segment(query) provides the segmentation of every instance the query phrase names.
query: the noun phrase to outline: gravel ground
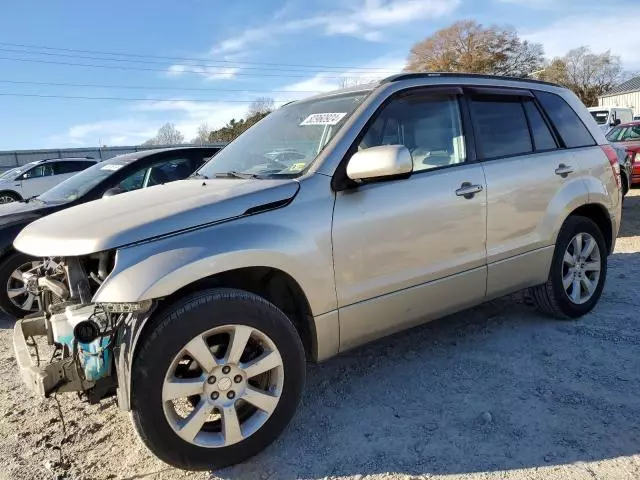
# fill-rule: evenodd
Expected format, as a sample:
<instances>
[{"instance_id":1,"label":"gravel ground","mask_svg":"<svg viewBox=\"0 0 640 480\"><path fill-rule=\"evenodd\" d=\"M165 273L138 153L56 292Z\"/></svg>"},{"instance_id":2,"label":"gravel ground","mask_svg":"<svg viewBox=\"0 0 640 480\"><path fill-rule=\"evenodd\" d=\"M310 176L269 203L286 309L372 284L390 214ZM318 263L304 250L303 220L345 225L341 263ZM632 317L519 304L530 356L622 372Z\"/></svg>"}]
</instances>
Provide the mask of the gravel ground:
<instances>
[{"instance_id":1,"label":"gravel ground","mask_svg":"<svg viewBox=\"0 0 640 480\"><path fill-rule=\"evenodd\" d=\"M602 299L596 310L578 322L558 322L540 315L522 303L522 296L502 299L357 349L321 365L309 365L307 386L300 410L282 437L261 455L241 465L210 474L182 472L168 467L151 456L136 438L126 415L118 410L113 399L95 407L84 404L71 395L61 395L60 400L68 437L61 462L57 447L63 435L54 400L37 400L27 393L18 379L11 344L11 320L0 319L0 454L5 461L0 478L143 479L206 478L273 479L306 478L393 479L440 478L489 479L640 479L640 326L635 308L640 308L640 236L640 190L634 190L623 209L623 223Z\"/></svg>"}]
</instances>

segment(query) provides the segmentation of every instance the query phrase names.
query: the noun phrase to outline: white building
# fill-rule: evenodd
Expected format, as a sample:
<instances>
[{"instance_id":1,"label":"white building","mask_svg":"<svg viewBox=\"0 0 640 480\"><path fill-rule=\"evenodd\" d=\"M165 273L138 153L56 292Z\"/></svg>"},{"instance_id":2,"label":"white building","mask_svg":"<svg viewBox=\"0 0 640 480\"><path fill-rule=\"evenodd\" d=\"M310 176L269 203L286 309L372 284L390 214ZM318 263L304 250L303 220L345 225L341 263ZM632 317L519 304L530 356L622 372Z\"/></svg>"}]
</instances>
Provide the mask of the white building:
<instances>
[{"instance_id":1,"label":"white building","mask_svg":"<svg viewBox=\"0 0 640 480\"><path fill-rule=\"evenodd\" d=\"M615 87L610 91L599 97L599 106L608 107L627 107L632 108L634 115L640 115L640 76L631 79Z\"/></svg>"}]
</instances>

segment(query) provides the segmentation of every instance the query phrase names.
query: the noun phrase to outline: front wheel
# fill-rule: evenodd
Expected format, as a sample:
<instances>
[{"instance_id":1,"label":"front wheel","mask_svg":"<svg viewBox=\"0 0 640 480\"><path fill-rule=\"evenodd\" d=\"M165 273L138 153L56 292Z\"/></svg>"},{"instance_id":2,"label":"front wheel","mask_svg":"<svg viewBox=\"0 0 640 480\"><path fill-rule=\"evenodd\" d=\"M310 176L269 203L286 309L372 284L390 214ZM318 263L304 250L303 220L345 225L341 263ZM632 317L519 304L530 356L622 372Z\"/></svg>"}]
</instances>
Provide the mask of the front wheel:
<instances>
[{"instance_id":1,"label":"front wheel","mask_svg":"<svg viewBox=\"0 0 640 480\"><path fill-rule=\"evenodd\" d=\"M548 280L545 284L532 289L532 295L538 308L545 313L560 318L577 318L591 311L599 300L605 283L607 270L607 249L602 232L594 222L586 217L572 216L567 219L559 232L553 257Z\"/></svg>"},{"instance_id":2,"label":"front wheel","mask_svg":"<svg viewBox=\"0 0 640 480\"><path fill-rule=\"evenodd\" d=\"M42 261L16 251L12 251L0 264L0 308L6 313L17 318L21 318L28 314L36 312L40 309L40 298L37 292L37 287L29 284L23 277L23 273L37 270L42 265Z\"/></svg>"},{"instance_id":3,"label":"front wheel","mask_svg":"<svg viewBox=\"0 0 640 480\"><path fill-rule=\"evenodd\" d=\"M154 454L167 463L180 468L194 470L220 468L238 463L260 452L275 440L290 421L300 400L305 378L305 358L302 343L292 323L280 310L260 297L240 290L214 289L187 296L161 312L140 342L140 349L133 362L131 390L133 423L142 440Z\"/></svg>"},{"instance_id":4,"label":"front wheel","mask_svg":"<svg viewBox=\"0 0 640 480\"><path fill-rule=\"evenodd\" d=\"M2 204L16 202L21 200L21 196L15 192L9 191L2 191L4 192L0 192L0 204Z\"/></svg>"}]
</instances>

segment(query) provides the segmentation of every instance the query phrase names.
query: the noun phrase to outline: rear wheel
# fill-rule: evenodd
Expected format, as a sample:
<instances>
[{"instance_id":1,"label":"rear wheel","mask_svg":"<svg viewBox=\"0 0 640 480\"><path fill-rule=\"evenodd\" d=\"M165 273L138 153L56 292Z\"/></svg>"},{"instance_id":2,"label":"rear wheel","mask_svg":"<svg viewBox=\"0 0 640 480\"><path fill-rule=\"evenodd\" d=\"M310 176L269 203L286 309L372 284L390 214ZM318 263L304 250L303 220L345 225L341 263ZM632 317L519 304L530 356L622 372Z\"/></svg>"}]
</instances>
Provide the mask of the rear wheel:
<instances>
[{"instance_id":1,"label":"rear wheel","mask_svg":"<svg viewBox=\"0 0 640 480\"><path fill-rule=\"evenodd\" d=\"M545 284L532 289L532 295L537 306L543 312L559 318L576 318L586 314L593 309L599 300L604 286L607 270L607 248L602 233L596 224L590 219L579 216L573 216L568 218L559 233L554 253L548 280Z\"/></svg>"},{"instance_id":2,"label":"rear wheel","mask_svg":"<svg viewBox=\"0 0 640 480\"><path fill-rule=\"evenodd\" d=\"M305 357L301 341L292 323L280 310L260 297L243 291L227 289L215 289L191 295L172 305L160 314L141 342L140 350L134 360L132 372L132 411L134 425L144 443L160 459L179 468L200 470L223 467L237 463L258 453L274 441L290 421L300 400L305 377Z\"/></svg>"}]
</instances>

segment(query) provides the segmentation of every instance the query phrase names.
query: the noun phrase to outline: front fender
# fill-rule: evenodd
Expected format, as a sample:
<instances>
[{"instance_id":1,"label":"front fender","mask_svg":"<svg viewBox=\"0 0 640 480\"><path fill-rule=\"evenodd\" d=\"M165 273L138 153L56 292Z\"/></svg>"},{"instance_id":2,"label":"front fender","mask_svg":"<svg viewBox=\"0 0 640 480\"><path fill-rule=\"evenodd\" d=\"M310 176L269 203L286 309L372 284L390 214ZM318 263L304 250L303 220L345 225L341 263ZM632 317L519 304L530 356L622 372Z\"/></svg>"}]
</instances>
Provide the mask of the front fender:
<instances>
[{"instance_id":1,"label":"front fender","mask_svg":"<svg viewBox=\"0 0 640 480\"><path fill-rule=\"evenodd\" d=\"M324 217L321 212L306 223L295 221L283 221L282 213L291 207L281 209L177 235L124 248L118 250L114 268L94 296L93 302L134 302L168 296L183 287L203 278L227 271L247 267L270 267L283 271L296 280L307 297L313 315L316 316L337 309L333 272L330 233L330 208Z\"/></svg>"}]
</instances>

